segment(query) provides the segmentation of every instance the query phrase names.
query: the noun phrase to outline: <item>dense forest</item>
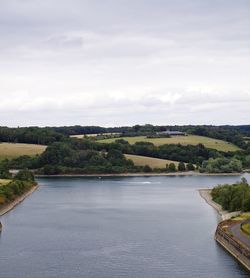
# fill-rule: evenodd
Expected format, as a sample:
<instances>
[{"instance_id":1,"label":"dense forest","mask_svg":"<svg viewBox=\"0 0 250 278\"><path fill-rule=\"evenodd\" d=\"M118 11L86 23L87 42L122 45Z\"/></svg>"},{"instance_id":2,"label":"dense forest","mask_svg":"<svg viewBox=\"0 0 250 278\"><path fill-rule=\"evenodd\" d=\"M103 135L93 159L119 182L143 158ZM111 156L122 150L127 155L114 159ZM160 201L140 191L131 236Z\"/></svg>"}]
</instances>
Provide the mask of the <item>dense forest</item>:
<instances>
[{"instance_id":1,"label":"dense forest","mask_svg":"<svg viewBox=\"0 0 250 278\"><path fill-rule=\"evenodd\" d=\"M239 182L235 184L229 185L228 184L224 185L219 185L213 188L211 192L212 197L214 201L220 204L224 210L233 211L250 211L250 187L246 179L242 178L243 179Z\"/></svg>"}]
</instances>

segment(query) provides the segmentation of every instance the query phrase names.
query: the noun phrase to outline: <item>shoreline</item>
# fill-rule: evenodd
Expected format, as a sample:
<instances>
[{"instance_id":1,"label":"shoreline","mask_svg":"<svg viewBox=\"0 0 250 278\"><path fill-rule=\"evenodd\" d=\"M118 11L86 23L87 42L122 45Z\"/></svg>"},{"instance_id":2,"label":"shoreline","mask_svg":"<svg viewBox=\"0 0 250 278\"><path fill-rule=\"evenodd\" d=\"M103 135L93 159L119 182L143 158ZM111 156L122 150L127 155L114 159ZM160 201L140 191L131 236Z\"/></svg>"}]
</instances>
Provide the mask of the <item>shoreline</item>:
<instances>
[{"instance_id":1,"label":"shoreline","mask_svg":"<svg viewBox=\"0 0 250 278\"><path fill-rule=\"evenodd\" d=\"M175 172L171 173L123 173L117 174L113 173L109 174L61 174L51 175L39 174L35 174L35 177L84 177L133 177L148 176L146 177L155 176L240 176L245 173L244 172L240 173L208 173L190 172Z\"/></svg>"},{"instance_id":2,"label":"shoreline","mask_svg":"<svg viewBox=\"0 0 250 278\"><path fill-rule=\"evenodd\" d=\"M6 205L2 208L0 210L0 216L2 216L10 211L23 201L35 191L38 189L39 185L34 185L36 186L33 186L30 190L26 192L22 195L18 197L10 203Z\"/></svg>"},{"instance_id":3,"label":"shoreline","mask_svg":"<svg viewBox=\"0 0 250 278\"><path fill-rule=\"evenodd\" d=\"M228 211L222 209L221 205L220 205L212 200L212 197L210 193L211 193L211 189L200 189L198 190L200 195L206 202L209 205L215 209L220 217L221 217L222 221L227 220L235 216L237 216L242 213L241 212L241 211L228 212Z\"/></svg>"}]
</instances>

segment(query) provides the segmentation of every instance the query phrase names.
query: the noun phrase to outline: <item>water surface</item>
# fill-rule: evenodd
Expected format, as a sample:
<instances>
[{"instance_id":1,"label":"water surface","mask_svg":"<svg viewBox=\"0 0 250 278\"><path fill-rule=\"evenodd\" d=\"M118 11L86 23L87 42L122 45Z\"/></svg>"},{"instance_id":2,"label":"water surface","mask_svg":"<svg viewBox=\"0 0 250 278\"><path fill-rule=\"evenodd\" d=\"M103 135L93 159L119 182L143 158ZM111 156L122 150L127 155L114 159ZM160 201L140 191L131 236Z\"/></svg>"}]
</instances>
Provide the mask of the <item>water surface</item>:
<instances>
[{"instance_id":1,"label":"water surface","mask_svg":"<svg viewBox=\"0 0 250 278\"><path fill-rule=\"evenodd\" d=\"M110 278L117 277L154 278L201 277L227 278L248 277L247 272L212 239L214 234L218 219L216 212L199 196L197 188L211 187L219 183L234 182L241 178L234 176L163 177L85 178L45 178L39 179L40 188L31 196L9 213L1 218L4 228L0 238L0 277L7 278L17 277L24 278L65 277ZM245 176L250 180L250 175Z\"/></svg>"}]
</instances>

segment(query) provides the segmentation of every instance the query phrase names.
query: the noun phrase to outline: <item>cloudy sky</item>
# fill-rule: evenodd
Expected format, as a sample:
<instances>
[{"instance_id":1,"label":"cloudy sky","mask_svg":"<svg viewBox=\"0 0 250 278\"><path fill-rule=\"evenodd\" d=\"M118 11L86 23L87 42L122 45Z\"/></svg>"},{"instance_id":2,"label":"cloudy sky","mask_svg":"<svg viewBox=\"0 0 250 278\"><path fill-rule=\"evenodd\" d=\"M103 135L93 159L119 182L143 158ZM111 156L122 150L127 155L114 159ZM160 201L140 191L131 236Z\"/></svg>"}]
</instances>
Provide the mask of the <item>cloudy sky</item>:
<instances>
[{"instance_id":1,"label":"cloudy sky","mask_svg":"<svg viewBox=\"0 0 250 278\"><path fill-rule=\"evenodd\" d=\"M0 125L16 126L39 125L91 125L114 126L150 123L155 124L250 124L250 0L85 0L0 0Z\"/></svg>"}]
</instances>

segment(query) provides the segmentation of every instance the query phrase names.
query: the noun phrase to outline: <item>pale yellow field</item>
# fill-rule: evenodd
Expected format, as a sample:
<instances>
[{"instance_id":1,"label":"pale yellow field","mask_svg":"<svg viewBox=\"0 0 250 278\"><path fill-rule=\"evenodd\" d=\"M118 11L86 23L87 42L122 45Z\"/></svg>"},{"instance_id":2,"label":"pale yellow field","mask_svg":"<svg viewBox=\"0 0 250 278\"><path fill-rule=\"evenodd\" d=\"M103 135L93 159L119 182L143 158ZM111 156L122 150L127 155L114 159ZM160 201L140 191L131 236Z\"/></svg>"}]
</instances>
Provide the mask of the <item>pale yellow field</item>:
<instances>
[{"instance_id":1,"label":"pale yellow field","mask_svg":"<svg viewBox=\"0 0 250 278\"><path fill-rule=\"evenodd\" d=\"M119 139L123 139L127 141L131 144L142 141L146 142L150 142L157 146L165 144L175 144L188 145L188 144L192 145L196 145L200 143L204 145L205 147L210 148L216 149L220 151L236 151L240 149L236 146L228 142L221 140L211 138L202 136L190 135L186 136L174 136L170 138L147 138L143 136L133 137L122 137ZM108 143L114 142L118 138L110 138L112 139L107 139L99 140L99 142Z\"/></svg>"},{"instance_id":2,"label":"pale yellow field","mask_svg":"<svg viewBox=\"0 0 250 278\"><path fill-rule=\"evenodd\" d=\"M155 158L142 156L135 155L125 154L126 158L132 160L136 166L143 166L147 165L151 167L152 168L165 168L166 166L166 164L174 163L177 167L179 162L175 161L168 160Z\"/></svg>"},{"instance_id":3,"label":"pale yellow field","mask_svg":"<svg viewBox=\"0 0 250 278\"><path fill-rule=\"evenodd\" d=\"M0 179L0 186L7 184L12 180L6 179Z\"/></svg>"},{"instance_id":4,"label":"pale yellow field","mask_svg":"<svg viewBox=\"0 0 250 278\"><path fill-rule=\"evenodd\" d=\"M41 154L46 148L46 146L42 145L31 144L13 143L0 143L0 159L9 158L14 158L22 155L26 155L33 156L37 154Z\"/></svg>"}]
</instances>

